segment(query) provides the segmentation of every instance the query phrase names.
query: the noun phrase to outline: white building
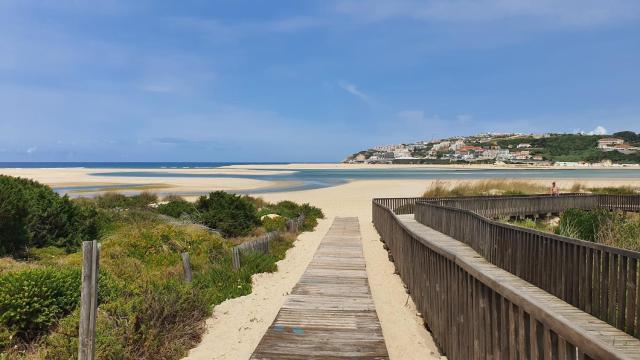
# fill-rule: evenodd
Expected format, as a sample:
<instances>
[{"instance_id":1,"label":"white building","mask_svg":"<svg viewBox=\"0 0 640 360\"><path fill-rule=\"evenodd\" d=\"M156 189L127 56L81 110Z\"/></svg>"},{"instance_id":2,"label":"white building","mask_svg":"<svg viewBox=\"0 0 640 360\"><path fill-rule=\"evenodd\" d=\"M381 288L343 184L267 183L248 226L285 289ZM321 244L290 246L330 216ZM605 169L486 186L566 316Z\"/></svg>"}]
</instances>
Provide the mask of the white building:
<instances>
[{"instance_id":1,"label":"white building","mask_svg":"<svg viewBox=\"0 0 640 360\"><path fill-rule=\"evenodd\" d=\"M616 138L604 138L599 140L598 141L598 148L601 149L605 150L609 150L616 145L620 145L624 143L624 140Z\"/></svg>"},{"instance_id":2,"label":"white building","mask_svg":"<svg viewBox=\"0 0 640 360\"><path fill-rule=\"evenodd\" d=\"M449 146L449 150L455 151L459 149L464 146L465 146L464 140L460 139L459 139Z\"/></svg>"}]
</instances>

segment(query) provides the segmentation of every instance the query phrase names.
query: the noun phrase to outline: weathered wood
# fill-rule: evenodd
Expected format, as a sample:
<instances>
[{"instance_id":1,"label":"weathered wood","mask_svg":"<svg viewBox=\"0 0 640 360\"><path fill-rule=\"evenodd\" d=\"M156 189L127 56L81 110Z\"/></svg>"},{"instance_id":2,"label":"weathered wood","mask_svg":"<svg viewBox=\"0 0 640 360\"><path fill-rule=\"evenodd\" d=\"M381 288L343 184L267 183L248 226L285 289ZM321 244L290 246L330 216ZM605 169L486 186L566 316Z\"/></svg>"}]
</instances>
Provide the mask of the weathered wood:
<instances>
[{"instance_id":1,"label":"weathered wood","mask_svg":"<svg viewBox=\"0 0 640 360\"><path fill-rule=\"evenodd\" d=\"M192 273L191 269L189 256L188 252L185 252L181 253L183 268L184 277L184 281L187 283L191 283L192 281Z\"/></svg>"},{"instance_id":2,"label":"weathered wood","mask_svg":"<svg viewBox=\"0 0 640 360\"><path fill-rule=\"evenodd\" d=\"M322 241L306 271L285 301L276 318L258 345L251 357L253 359L388 359L388 354L373 301L370 293L357 218L336 218L330 229Z\"/></svg>"},{"instance_id":3,"label":"weathered wood","mask_svg":"<svg viewBox=\"0 0 640 360\"><path fill-rule=\"evenodd\" d=\"M237 271L241 265L241 257L245 254L251 252L257 252L265 254L269 253L270 243L279 237L280 233L276 231L273 231L260 236L255 239L248 241L244 242L241 244L232 248L232 268Z\"/></svg>"},{"instance_id":4,"label":"weathered wood","mask_svg":"<svg viewBox=\"0 0 640 360\"><path fill-rule=\"evenodd\" d=\"M506 196L447 198L418 200L410 199L417 221L467 244L490 262L581 309L596 316L621 330L625 330L635 321L636 311L630 312L627 303L634 297L628 291L634 291L627 281L638 274L632 274L631 263L640 261L640 252L600 244L537 231L495 221L489 218L499 216L528 216L546 213L556 213L570 208L591 209L599 208L632 211L640 211L640 196L634 195L617 196L573 194L558 197L546 196Z\"/></svg>"},{"instance_id":5,"label":"weathered wood","mask_svg":"<svg viewBox=\"0 0 640 360\"><path fill-rule=\"evenodd\" d=\"M78 356L79 360L91 360L95 359L95 339L96 321L98 301L99 251L99 244L95 241L84 241L82 245L83 260L82 267L82 278L80 308L79 336L78 345Z\"/></svg>"},{"instance_id":6,"label":"weathered wood","mask_svg":"<svg viewBox=\"0 0 640 360\"><path fill-rule=\"evenodd\" d=\"M528 265L522 266L522 274L549 286L554 283L539 273L555 262L537 262L526 258L538 250L530 246L547 240L537 234L527 235L518 242L508 241L518 230L507 226L488 231L482 221L465 221L454 212L433 220L436 227L451 224L450 231L456 235L447 236L419 223L410 215L398 215L376 199L373 203L373 220L376 228L393 255L401 277L409 289L417 309L426 319L437 343L441 344L448 358L455 359L494 358L496 346L492 337L495 333L492 327L501 322L491 313L498 308L491 305L496 296L511 306L506 318L508 357L525 359L543 357L576 359L578 348L585 358L640 358L640 341L503 269L492 264L488 260L519 266L528 261ZM588 260L590 251L583 250L576 241L556 241L555 255L566 254L569 261L556 261L556 267L570 262L571 267L566 267L567 286L576 305L587 306L591 298L598 298L593 292ZM446 336L452 337L450 322L439 320L449 318L451 314L459 315L457 343L446 340ZM602 266L602 271L608 268L594 259L600 250L604 252L603 260L612 256L608 249L592 248L594 260L592 266ZM490 246L476 242L472 237L490 235ZM511 243L511 258L496 250ZM449 297L456 293L466 297L465 302L443 297ZM472 248L480 245L480 251L486 252L487 260ZM608 271L597 280L604 279L605 290L609 277ZM577 270L581 276L574 278L571 273ZM457 241L458 237L469 237L468 241ZM421 203L413 207L420 212ZM550 253L541 251L538 256ZM610 307L604 306L605 314ZM616 289L614 300L619 295Z\"/></svg>"}]
</instances>

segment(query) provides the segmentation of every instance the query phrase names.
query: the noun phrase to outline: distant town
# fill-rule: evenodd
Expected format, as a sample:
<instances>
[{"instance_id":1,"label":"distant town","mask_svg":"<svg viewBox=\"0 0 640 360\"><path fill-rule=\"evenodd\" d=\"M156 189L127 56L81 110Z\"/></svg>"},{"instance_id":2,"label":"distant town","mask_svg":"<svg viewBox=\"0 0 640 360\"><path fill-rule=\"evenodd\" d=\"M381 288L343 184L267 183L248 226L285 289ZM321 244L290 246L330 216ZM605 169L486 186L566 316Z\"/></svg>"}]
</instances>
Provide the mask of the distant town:
<instances>
[{"instance_id":1,"label":"distant town","mask_svg":"<svg viewBox=\"0 0 640 360\"><path fill-rule=\"evenodd\" d=\"M623 166L640 164L640 134L630 131L622 131L609 135L571 134L561 133L528 134L514 133L484 133L475 135L388 145L378 145L366 150L360 151L347 157L344 163L387 164L514 164L548 166Z\"/></svg>"}]
</instances>

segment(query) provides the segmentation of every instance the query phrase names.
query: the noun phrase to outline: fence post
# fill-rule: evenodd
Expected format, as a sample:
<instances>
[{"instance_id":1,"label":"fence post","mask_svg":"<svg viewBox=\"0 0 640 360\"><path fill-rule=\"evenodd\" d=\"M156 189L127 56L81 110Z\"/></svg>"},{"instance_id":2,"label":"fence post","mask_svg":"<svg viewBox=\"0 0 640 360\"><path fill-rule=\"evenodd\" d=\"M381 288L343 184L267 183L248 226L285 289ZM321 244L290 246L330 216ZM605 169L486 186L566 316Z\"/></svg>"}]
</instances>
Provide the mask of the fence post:
<instances>
[{"instance_id":1,"label":"fence post","mask_svg":"<svg viewBox=\"0 0 640 360\"><path fill-rule=\"evenodd\" d=\"M83 259L82 272L81 303L80 315L78 355L79 360L95 360L95 340L96 322L98 299L99 253L99 245L96 240L92 241L84 241L82 245Z\"/></svg>"},{"instance_id":2,"label":"fence post","mask_svg":"<svg viewBox=\"0 0 640 360\"><path fill-rule=\"evenodd\" d=\"M240 267L240 255L239 250L237 247L233 247L235 248L232 248L232 266L233 270L238 270Z\"/></svg>"},{"instance_id":3,"label":"fence post","mask_svg":"<svg viewBox=\"0 0 640 360\"><path fill-rule=\"evenodd\" d=\"M184 252L180 255L182 256L182 260L184 273L184 281L188 283L192 282L192 272L190 266L189 256L188 252Z\"/></svg>"}]
</instances>

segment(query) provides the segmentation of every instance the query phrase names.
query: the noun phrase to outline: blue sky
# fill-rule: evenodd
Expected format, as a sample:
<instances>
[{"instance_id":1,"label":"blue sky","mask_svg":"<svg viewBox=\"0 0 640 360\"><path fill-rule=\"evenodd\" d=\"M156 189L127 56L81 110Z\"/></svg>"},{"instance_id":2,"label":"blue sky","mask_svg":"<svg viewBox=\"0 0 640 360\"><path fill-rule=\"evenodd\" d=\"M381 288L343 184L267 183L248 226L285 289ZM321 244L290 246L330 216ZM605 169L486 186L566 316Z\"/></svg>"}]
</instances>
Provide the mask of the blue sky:
<instances>
[{"instance_id":1,"label":"blue sky","mask_svg":"<svg viewBox=\"0 0 640 360\"><path fill-rule=\"evenodd\" d=\"M0 0L0 161L338 161L350 153L375 144L419 140L488 131L506 132L591 131L600 125L610 132L626 129L640 131L640 0L498 0L238 1Z\"/></svg>"}]
</instances>

